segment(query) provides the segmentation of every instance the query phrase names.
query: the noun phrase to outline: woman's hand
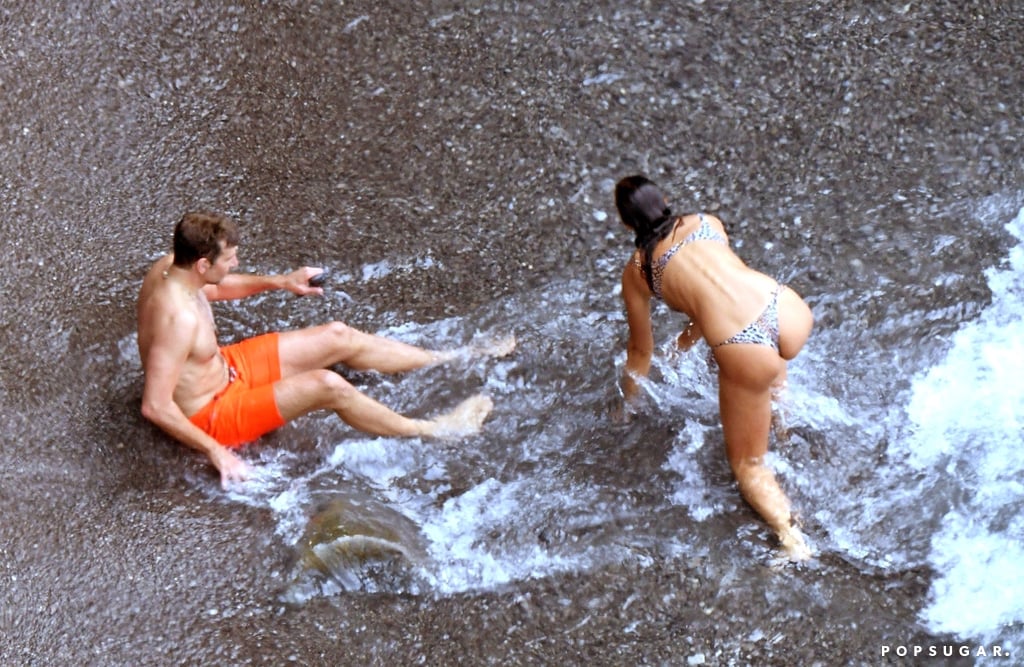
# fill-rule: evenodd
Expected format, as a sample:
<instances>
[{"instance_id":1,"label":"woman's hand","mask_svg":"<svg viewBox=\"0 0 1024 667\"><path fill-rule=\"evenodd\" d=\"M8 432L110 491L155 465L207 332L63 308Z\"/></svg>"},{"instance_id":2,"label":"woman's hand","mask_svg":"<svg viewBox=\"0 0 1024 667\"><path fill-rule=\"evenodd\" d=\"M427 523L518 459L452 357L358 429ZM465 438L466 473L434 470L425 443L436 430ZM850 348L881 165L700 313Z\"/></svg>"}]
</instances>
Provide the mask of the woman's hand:
<instances>
[{"instance_id":1,"label":"woman's hand","mask_svg":"<svg viewBox=\"0 0 1024 667\"><path fill-rule=\"evenodd\" d=\"M691 320L683 331L678 335L676 342L677 348L681 351L687 351L703 336L699 326L692 320Z\"/></svg>"},{"instance_id":2,"label":"woman's hand","mask_svg":"<svg viewBox=\"0 0 1024 667\"><path fill-rule=\"evenodd\" d=\"M638 387L635 379L631 378L627 370L620 383L621 393L614 399L614 403L609 410L609 415L614 424L625 424L630 423L637 414L638 402L637 396L638 392Z\"/></svg>"}]
</instances>

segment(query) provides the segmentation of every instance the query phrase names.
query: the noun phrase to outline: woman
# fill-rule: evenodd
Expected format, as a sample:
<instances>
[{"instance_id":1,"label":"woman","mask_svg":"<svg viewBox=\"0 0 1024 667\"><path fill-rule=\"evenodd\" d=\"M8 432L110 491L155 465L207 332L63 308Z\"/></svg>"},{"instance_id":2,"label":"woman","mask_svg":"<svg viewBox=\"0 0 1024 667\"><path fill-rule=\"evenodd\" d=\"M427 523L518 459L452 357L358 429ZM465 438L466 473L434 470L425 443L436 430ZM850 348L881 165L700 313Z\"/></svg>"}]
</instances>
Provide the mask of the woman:
<instances>
[{"instance_id":1,"label":"woman","mask_svg":"<svg viewBox=\"0 0 1024 667\"><path fill-rule=\"evenodd\" d=\"M768 448L773 393L786 383L786 361L795 357L809 336L814 321L810 309L797 293L766 275L750 269L731 250L721 221L712 215L700 214L674 216L658 186L643 176L624 177L616 186L616 205L622 222L635 232L636 251L623 270L622 287L630 333L622 387L627 402L634 398L638 389L634 378L647 376L654 344L650 311L650 298L658 298L689 317L689 323L676 342L684 350L703 337L711 347L719 378L719 405L727 456L743 496L776 533L787 556L795 561L809 558L811 554L791 514L787 498L763 460Z\"/></svg>"}]
</instances>

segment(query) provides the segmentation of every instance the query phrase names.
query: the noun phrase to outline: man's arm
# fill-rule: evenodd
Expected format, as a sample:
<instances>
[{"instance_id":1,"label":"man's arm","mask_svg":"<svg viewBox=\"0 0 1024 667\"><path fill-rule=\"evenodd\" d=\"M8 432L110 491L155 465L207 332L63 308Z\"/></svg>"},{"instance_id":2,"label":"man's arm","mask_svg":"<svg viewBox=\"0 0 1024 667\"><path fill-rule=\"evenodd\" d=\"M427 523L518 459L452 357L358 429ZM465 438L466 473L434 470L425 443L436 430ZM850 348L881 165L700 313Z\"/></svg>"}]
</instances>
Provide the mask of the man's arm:
<instances>
[{"instance_id":1,"label":"man's arm","mask_svg":"<svg viewBox=\"0 0 1024 667\"><path fill-rule=\"evenodd\" d=\"M142 414L176 440L206 455L219 472L222 486L226 486L230 481L240 481L246 479L248 471L247 466L230 451L189 421L178 405L174 402L173 395L182 369L187 359L198 325L194 313L177 313L170 317L167 326L157 327L145 364L145 381L142 403Z\"/></svg>"},{"instance_id":2,"label":"man's arm","mask_svg":"<svg viewBox=\"0 0 1024 667\"><path fill-rule=\"evenodd\" d=\"M323 289L319 287L313 287L308 284L310 278L322 272L323 268L311 267L303 267L286 274L270 275L246 274L229 274L218 284L204 286L203 291L209 301L242 299L265 291L277 289L287 290L297 295L302 296L313 294L323 294Z\"/></svg>"},{"instance_id":3,"label":"man's arm","mask_svg":"<svg viewBox=\"0 0 1024 667\"><path fill-rule=\"evenodd\" d=\"M633 263L629 262L624 269L622 280L622 293L625 304L629 331L626 366L621 383L624 396L627 401L633 401L637 392L636 377L646 377L649 372L654 343L650 312L650 303L651 295L641 273Z\"/></svg>"}]
</instances>

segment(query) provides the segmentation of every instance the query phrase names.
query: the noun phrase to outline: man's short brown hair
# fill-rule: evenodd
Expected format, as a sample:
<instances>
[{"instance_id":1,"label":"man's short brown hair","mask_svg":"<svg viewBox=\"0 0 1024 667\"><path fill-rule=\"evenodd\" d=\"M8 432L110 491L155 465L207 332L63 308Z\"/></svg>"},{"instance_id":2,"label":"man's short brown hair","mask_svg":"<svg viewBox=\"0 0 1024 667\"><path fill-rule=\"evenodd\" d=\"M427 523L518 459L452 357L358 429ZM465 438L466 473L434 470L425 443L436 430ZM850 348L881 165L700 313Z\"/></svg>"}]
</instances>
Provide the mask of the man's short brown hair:
<instances>
[{"instance_id":1,"label":"man's short brown hair","mask_svg":"<svg viewBox=\"0 0 1024 667\"><path fill-rule=\"evenodd\" d=\"M238 225L232 219L220 214L200 211L198 212L187 212L175 226L173 240L173 262L175 266L185 268L190 267L201 258L206 258L212 263L216 261L223 248L237 246L239 241Z\"/></svg>"}]
</instances>

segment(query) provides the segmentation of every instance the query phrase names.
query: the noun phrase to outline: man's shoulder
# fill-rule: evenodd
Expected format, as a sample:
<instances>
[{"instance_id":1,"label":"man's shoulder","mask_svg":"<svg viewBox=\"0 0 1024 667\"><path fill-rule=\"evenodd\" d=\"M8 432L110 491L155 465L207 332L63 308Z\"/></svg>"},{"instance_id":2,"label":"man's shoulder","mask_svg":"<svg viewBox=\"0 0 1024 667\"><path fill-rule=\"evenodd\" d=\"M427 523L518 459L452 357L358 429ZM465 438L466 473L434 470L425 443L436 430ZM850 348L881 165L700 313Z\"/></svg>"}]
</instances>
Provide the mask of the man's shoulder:
<instances>
[{"instance_id":1,"label":"man's shoulder","mask_svg":"<svg viewBox=\"0 0 1024 667\"><path fill-rule=\"evenodd\" d=\"M145 276L145 281L152 277L160 275L170 267L173 261L173 255L169 253L161 256L154 261L150 266Z\"/></svg>"},{"instance_id":2,"label":"man's shoulder","mask_svg":"<svg viewBox=\"0 0 1024 667\"><path fill-rule=\"evenodd\" d=\"M144 295L149 287L156 283L158 278L160 278L170 265L169 255L164 255L153 262L145 272L140 289L140 297Z\"/></svg>"},{"instance_id":3,"label":"man's shoulder","mask_svg":"<svg viewBox=\"0 0 1024 667\"><path fill-rule=\"evenodd\" d=\"M163 271L158 264L154 265L155 273L148 275L140 291L137 307L140 327L166 327L178 330L182 328L191 329L199 325L199 314L196 308L188 301L181 298L163 276Z\"/></svg>"},{"instance_id":4,"label":"man's shoulder","mask_svg":"<svg viewBox=\"0 0 1024 667\"><path fill-rule=\"evenodd\" d=\"M199 312L187 301L181 298L168 285L157 283L148 293L145 298L140 300L140 315L144 312L148 314L150 318L161 320L165 322L170 321L181 324L195 323L198 319Z\"/></svg>"}]
</instances>

